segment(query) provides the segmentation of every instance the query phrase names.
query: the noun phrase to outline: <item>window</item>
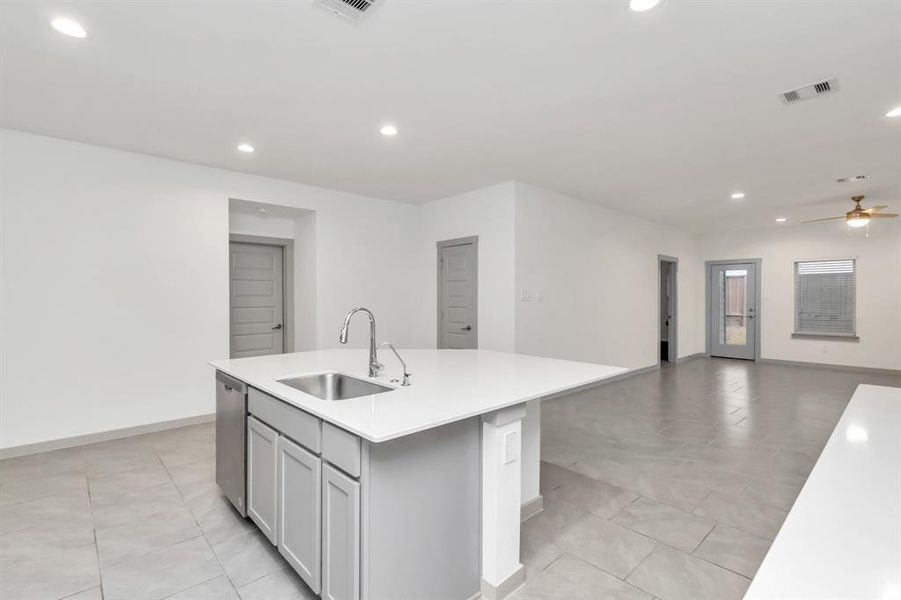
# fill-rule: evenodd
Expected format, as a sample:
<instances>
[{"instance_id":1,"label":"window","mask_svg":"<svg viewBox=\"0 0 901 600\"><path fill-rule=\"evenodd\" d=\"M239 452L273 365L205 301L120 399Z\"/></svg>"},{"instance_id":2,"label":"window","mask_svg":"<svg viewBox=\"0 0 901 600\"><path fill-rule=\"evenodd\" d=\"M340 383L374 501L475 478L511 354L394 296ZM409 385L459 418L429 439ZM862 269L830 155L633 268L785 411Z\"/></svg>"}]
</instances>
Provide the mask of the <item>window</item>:
<instances>
[{"instance_id":1,"label":"window","mask_svg":"<svg viewBox=\"0 0 901 600\"><path fill-rule=\"evenodd\" d=\"M822 261L803 261L795 262L795 334L852 336L856 336L856 312L855 308L856 284L856 267L854 259Z\"/></svg>"}]
</instances>

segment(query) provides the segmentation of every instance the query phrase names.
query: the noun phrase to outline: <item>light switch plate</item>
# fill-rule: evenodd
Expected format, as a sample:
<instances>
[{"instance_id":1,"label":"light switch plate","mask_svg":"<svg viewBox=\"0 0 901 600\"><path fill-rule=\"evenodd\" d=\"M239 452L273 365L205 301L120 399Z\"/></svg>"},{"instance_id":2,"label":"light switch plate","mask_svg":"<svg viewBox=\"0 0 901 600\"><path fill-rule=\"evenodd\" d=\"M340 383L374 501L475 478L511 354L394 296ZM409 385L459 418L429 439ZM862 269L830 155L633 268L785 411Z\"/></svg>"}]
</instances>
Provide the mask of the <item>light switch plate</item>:
<instances>
[{"instance_id":1,"label":"light switch plate","mask_svg":"<svg viewBox=\"0 0 901 600\"><path fill-rule=\"evenodd\" d=\"M511 464L519 459L520 450L519 431L511 431L504 434L504 464Z\"/></svg>"},{"instance_id":2,"label":"light switch plate","mask_svg":"<svg viewBox=\"0 0 901 600\"><path fill-rule=\"evenodd\" d=\"M533 293L531 289L521 288L521 302L531 302L533 299Z\"/></svg>"}]
</instances>

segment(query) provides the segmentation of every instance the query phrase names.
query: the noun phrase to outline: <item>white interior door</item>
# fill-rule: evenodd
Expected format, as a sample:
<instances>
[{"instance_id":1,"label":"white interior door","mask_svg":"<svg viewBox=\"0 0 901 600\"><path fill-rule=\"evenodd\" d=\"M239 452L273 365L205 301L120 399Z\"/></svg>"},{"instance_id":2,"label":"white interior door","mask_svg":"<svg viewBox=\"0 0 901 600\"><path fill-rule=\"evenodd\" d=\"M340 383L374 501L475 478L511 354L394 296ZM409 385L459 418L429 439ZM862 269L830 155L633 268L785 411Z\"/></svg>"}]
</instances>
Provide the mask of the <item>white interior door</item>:
<instances>
[{"instance_id":1,"label":"white interior door","mask_svg":"<svg viewBox=\"0 0 901 600\"><path fill-rule=\"evenodd\" d=\"M452 349L474 349L478 347L477 321L477 245L474 240L459 243L449 242L438 244L439 261L438 320L439 324L438 339L438 347Z\"/></svg>"},{"instance_id":2,"label":"white interior door","mask_svg":"<svg viewBox=\"0 0 901 600\"><path fill-rule=\"evenodd\" d=\"M757 276L755 263L739 263L735 264L715 264L710 267L710 289L709 341L710 355L715 356L755 360L757 342L755 321L757 317L756 294L756 286Z\"/></svg>"},{"instance_id":3,"label":"white interior door","mask_svg":"<svg viewBox=\"0 0 901 600\"><path fill-rule=\"evenodd\" d=\"M235 358L284 353L284 280L282 247L233 241L230 245L230 356Z\"/></svg>"}]
</instances>

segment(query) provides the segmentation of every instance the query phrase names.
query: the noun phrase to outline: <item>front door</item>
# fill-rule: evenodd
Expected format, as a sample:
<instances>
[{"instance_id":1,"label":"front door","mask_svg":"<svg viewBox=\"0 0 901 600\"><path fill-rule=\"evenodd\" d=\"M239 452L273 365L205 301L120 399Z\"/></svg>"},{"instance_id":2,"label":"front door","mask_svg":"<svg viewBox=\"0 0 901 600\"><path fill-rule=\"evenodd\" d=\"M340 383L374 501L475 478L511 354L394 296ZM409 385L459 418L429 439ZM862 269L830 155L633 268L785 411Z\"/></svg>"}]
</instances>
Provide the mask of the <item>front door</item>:
<instances>
[{"instance_id":1,"label":"front door","mask_svg":"<svg viewBox=\"0 0 901 600\"><path fill-rule=\"evenodd\" d=\"M230 353L231 359L272 354L284 353L284 298L283 247L239 242L230 242Z\"/></svg>"},{"instance_id":2,"label":"front door","mask_svg":"<svg viewBox=\"0 0 901 600\"><path fill-rule=\"evenodd\" d=\"M438 243L438 267L439 271L438 294L438 347L452 349L474 349L478 347L477 338L477 242L470 238L465 240L442 242Z\"/></svg>"},{"instance_id":3,"label":"front door","mask_svg":"<svg viewBox=\"0 0 901 600\"><path fill-rule=\"evenodd\" d=\"M755 360L757 343L755 321L757 317L756 294L756 263L737 263L735 264L713 264L710 268L710 282L709 347L711 356L746 359Z\"/></svg>"}]
</instances>

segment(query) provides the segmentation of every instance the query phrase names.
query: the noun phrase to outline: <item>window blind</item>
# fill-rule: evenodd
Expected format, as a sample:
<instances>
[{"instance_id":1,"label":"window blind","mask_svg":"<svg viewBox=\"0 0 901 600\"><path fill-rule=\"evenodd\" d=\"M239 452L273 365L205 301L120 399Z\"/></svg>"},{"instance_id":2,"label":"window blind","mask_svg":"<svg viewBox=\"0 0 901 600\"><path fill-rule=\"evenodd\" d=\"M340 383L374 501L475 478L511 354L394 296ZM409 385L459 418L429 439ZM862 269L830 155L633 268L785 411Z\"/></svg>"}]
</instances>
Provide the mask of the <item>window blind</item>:
<instances>
[{"instance_id":1,"label":"window blind","mask_svg":"<svg viewBox=\"0 0 901 600\"><path fill-rule=\"evenodd\" d=\"M851 259L823 261L803 261L795 262L795 333L802 333L828 335L856 335L856 275L855 260Z\"/></svg>"}]
</instances>

